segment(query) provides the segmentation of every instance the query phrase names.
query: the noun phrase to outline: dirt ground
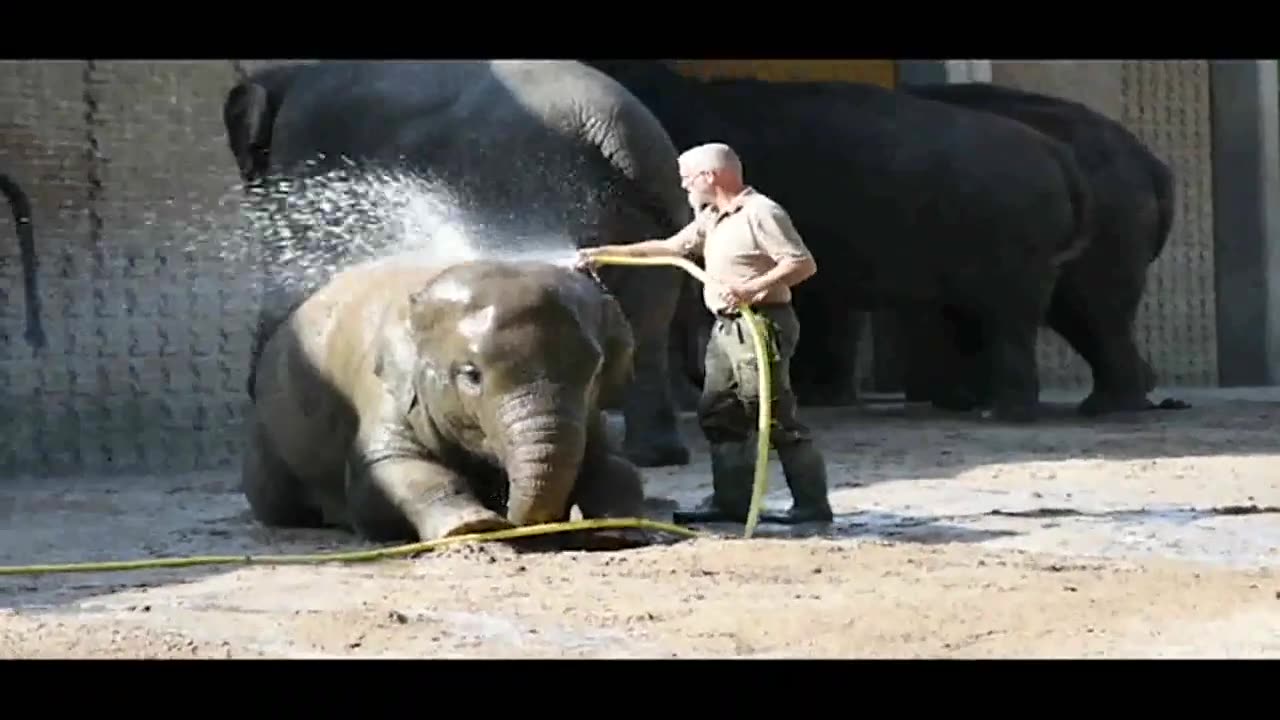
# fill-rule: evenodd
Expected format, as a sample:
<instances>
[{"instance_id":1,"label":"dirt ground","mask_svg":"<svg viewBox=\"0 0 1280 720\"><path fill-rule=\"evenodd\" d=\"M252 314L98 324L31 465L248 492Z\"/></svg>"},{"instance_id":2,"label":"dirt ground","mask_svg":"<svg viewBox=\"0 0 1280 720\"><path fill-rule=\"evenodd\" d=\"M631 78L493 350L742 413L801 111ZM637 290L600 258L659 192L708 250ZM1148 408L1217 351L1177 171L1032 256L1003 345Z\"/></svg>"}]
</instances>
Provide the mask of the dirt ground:
<instances>
[{"instance_id":1,"label":"dirt ground","mask_svg":"<svg viewBox=\"0 0 1280 720\"><path fill-rule=\"evenodd\" d=\"M464 545L410 559L357 565L221 567L157 571L0 577L0 657L1280 657L1280 435L1280 393L1270 390L1174 393L1195 407L1086 423L1061 405L1035 427L1012 428L890 404L804 412L828 456L837 522L829 528L792 531L761 525L760 537L743 541L740 526L709 527L718 536L611 552L520 553L504 545ZM271 532L252 523L232 472L171 477L26 481L0 486L0 565L184 555L331 551L362 546L341 532ZM709 463L691 417L683 422L698 454L690 467L646 470L650 495L690 506L710 490ZM790 499L775 459L768 505L784 508Z\"/></svg>"}]
</instances>

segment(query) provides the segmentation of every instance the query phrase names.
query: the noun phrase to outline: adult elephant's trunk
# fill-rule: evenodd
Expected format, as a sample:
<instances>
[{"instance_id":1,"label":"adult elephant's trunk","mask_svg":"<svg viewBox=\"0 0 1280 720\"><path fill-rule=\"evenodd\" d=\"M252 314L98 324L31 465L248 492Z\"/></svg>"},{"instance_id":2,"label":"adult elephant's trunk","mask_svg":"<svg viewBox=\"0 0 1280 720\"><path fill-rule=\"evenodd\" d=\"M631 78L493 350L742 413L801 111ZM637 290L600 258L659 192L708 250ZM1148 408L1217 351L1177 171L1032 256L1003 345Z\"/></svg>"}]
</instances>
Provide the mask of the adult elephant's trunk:
<instances>
[{"instance_id":1,"label":"adult elephant's trunk","mask_svg":"<svg viewBox=\"0 0 1280 720\"><path fill-rule=\"evenodd\" d=\"M505 465L509 479L508 520L518 526L560 521L565 515L581 462L586 442L586 411L585 400L548 385L540 385L509 396L500 406L497 417L506 438Z\"/></svg>"},{"instance_id":2,"label":"adult elephant's trunk","mask_svg":"<svg viewBox=\"0 0 1280 720\"><path fill-rule=\"evenodd\" d=\"M18 183L4 173L0 173L0 194L4 195L10 204L17 230L24 283L26 310L26 330L25 337L30 345L35 348L42 348L47 344L41 318L40 298L37 286L37 263L31 207L27 196Z\"/></svg>"}]
</instances>

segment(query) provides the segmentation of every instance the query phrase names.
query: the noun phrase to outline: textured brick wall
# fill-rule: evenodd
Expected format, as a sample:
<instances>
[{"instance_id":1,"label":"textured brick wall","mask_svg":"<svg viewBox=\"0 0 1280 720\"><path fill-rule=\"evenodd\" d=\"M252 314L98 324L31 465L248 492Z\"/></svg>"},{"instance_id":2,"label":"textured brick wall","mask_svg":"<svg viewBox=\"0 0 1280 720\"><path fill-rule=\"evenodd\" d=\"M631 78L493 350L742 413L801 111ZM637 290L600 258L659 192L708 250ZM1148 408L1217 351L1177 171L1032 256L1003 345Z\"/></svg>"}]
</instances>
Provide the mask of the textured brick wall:
<instances>
[{"instance_id":1,"label":"textured brick wall","mask_svg":"<svg viewBox=\"0 0 1280 720\"><path fill-rule=\"evenodd\" d=\"M221 126L221 103L234 78L231 62L27 62L0 62L0 166L24 185L33 202L48 347L35 353L22 341L21 274L13 226L7 215L0 225L0 287L5 293L0 319L0 384L0 475L174 470L226 466L236 462L250 326L256 300L249 274L251 256L231 240L237 178Z\"/></svg>"},{"instance_id":2,"label":"textured brick wall","mask_svg":"<svg viewBox=\"0 0 1280 720\"><path fill-rule=\"evenodd\" d=\"M1214 276L1209 70L1207 61L1033 62L992 61L992 82L1076 99L1125 124L1174 170L1176 177L1176 217L1167 246L1149 272L1147 290L1135 325L1139 348L1147 356L1163 385L1217 385ZM1042 379L1046 387L1084 389L1091 383L1088 367L1052 330L1042 333L1039 349Z\"/></svg>"}]
</instances>

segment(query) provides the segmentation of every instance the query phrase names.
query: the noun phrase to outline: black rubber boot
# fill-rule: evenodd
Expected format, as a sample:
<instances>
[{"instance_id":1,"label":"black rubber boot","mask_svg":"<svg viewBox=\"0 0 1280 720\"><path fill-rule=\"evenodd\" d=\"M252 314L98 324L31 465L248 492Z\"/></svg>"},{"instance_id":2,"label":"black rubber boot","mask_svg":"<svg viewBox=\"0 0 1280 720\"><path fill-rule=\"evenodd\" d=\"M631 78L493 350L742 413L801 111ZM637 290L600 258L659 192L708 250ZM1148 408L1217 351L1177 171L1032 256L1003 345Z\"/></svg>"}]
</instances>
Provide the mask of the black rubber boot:
<instances>
[{"instance_id":1,"label":"black rubber boot","mask_svg":"<svg viewBox=\"0 0 1280 720\"><path fill-rule=\"evenodd\" d=\"M825 462L818 448L809 439L777 448L778 453L793 500L792 506L786 513L762 513L761 520L768 523L791 524L814 522L832 522L833 513L829 503Z\"/></svg>"},{"instance_id":2,"label":"black rubber boot","mask_svg":"<svg viewBox=\"0 0 1280 720\"><path fill-rule=\"evenodd\" d=\"M673 523L737 522L745 524L749 510L754 467L749 445L743 442L727 442L712 445L710 449L713 477L713 494L703 500L695 510L673 512Z\"/></svg>"}]
</instances>

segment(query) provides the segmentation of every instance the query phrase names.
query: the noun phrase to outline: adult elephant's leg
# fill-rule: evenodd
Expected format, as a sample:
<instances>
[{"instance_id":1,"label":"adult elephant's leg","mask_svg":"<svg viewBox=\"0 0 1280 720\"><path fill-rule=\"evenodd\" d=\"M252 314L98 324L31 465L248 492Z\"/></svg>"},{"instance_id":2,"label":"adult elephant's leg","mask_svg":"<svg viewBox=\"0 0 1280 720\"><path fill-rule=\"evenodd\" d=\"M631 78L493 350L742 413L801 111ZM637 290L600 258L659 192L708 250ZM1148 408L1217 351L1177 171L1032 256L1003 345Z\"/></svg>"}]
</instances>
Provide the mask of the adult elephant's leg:
<instances>
[{"instance_id":1,"label":"adult elephant's leg","mask_svg":"<svg viewBox=\"0 0 1280 720\"><path fill-rule=\"evenodd\" d=\"M792 386L800 404L808 406L842 406L856 404L858 395L857 391L856 364L860 337L866 314L855 310L820 290L806 288L803 294L798 290L793 305L800 323L800 338L792 363Z\"/></svg>"},{"instance_id":2,"label":"adult elephant's leg","mask_svg":"<svg viewBox=\"0 0 1280 720\"><path fill-rule=\"evenodd\" d=\"M682 270L677 268L628 266L602 268L601 276L617 298L632 327L636 345L633 357L633 379L623 401L623 413L625 421L625 450L628 457L639 467L686 465L690 460L689 450L679 436L676 408L671 385L671 370L669 362L669 339L679 297Z\"/></svg>"},{"instance_id":3,"label":"adult elephant's leg","mask_svg":"<svg viewBox=\"0 0 1280 720\"><path fill-rule=\"evenodd\" d=\"M1155 406L1147 396L1152 384L1152 370L1140 353L1132 336L1132 326L1138 303L1111 288L1082 290L1077 284L1065 282L1060 284L1049 310L1049 323L1091 366L1093 381L1092 393L1078 406L1081 414L1093 416L1111 412L1145 410Z\"/></svg>"},{"instance_id":4,"label":"adult elephant's leg","mask_svg":"<svg viewBox=\"0 0 1280 720\"><path fill-rule=\"evenodd\" d=\"M1014 291L985 305L982 320L983 354L988 362L991 403L987 416L1000 421L1021 423L1034 421L1038 415L1040 388L1036 350L1039 329L1047 308L1049 282L1038 291L1032 289L1019 293L1012 282L1005 286Z\"/></svg>"},{"instance_id":5,"label":"adult elephant's leg","mask_svg":"<svg viewBox=\"0 0 1280 720\"><path fill-rule=\"evenodd\" d=\"M820 399L812 405L847 406L858 404L857 360L864 327L868 320L868 314L837 302L830 310L831 326L825 329L800 327L800 336L825 331L830 333L828 345L830 351L823 372L819 376L819 388L823 391Z\"/></svg>"},{"instance_id":6,"label":"adult elephant's leg","mask_svg":"<svg viewBox=\"0 0 1280 720\"><path fill-rule=\"evenodd\" d=\"M672 324L669 339L669 364L672 386L678 405L682 410L696 411L704 376L703 358L713 317L703 303L700 284L692 278L686 276L682 281L675 319Z\"/></svg>"},{"instance_id":7,"label":"adult elephant's leg","mask_svg":"<svg viewBox=\"0 0 1280 720\"><path fill-rule=\"evenodd\" d=\"M818 288L804 288L793 293L793 305L805 333L798 343L792 362L792 387L800 404L806 406L815 404L821 394L820 379L824 373L823 365L829 352L827 328L830 324L826 309L827 303Z\"/></svg>"},{"instance_id":8,"label":"adult elephant's leg","mask_svg":"<svg viewBox=\"0 0 1280 720\"><path fill-rule=\"evenodd\" d=\"M953 396L960 399L971 408L990 408L992 401L992 377L988 369L990 364L987 344L982 325L978 318L956 307L948 306L943 309L941 322L943 331L942 342L945 349L944 359L952 364L948 370L947 383Z\"/></svg>"},{"instance_id":9,"label":"adult elephant's leg","mask_svg":"<svg viewBox=\"0 0 1280 720\"><path fill-rule=\"evenodd\" d=\"M969 336L981 333L978 324L952 312L930 305L900 309L895 313L901 346L899 353L903 358L904 386L907 402L929 401L935 408L966 413L984 403L976 386L975 375L987 375L987 369L970 350Z\"/></svg>"},{"instance_id":10,"label":"adult elephant's leg","mask_svg":"<svg viewBox=\"0 0 1280 720\"><path fill-rule=\"evenodd\" d=\"M939 312L931 307L927 309L908 308L889 311L886 315L892 318L897 342L896 354L901 360L903 388L906 402L932 402L942 408L936 400L936 391L940 382L944 382L952 360L949 356L952 350L944 344L943 320Z\"/></svg>"}]
</instances>

